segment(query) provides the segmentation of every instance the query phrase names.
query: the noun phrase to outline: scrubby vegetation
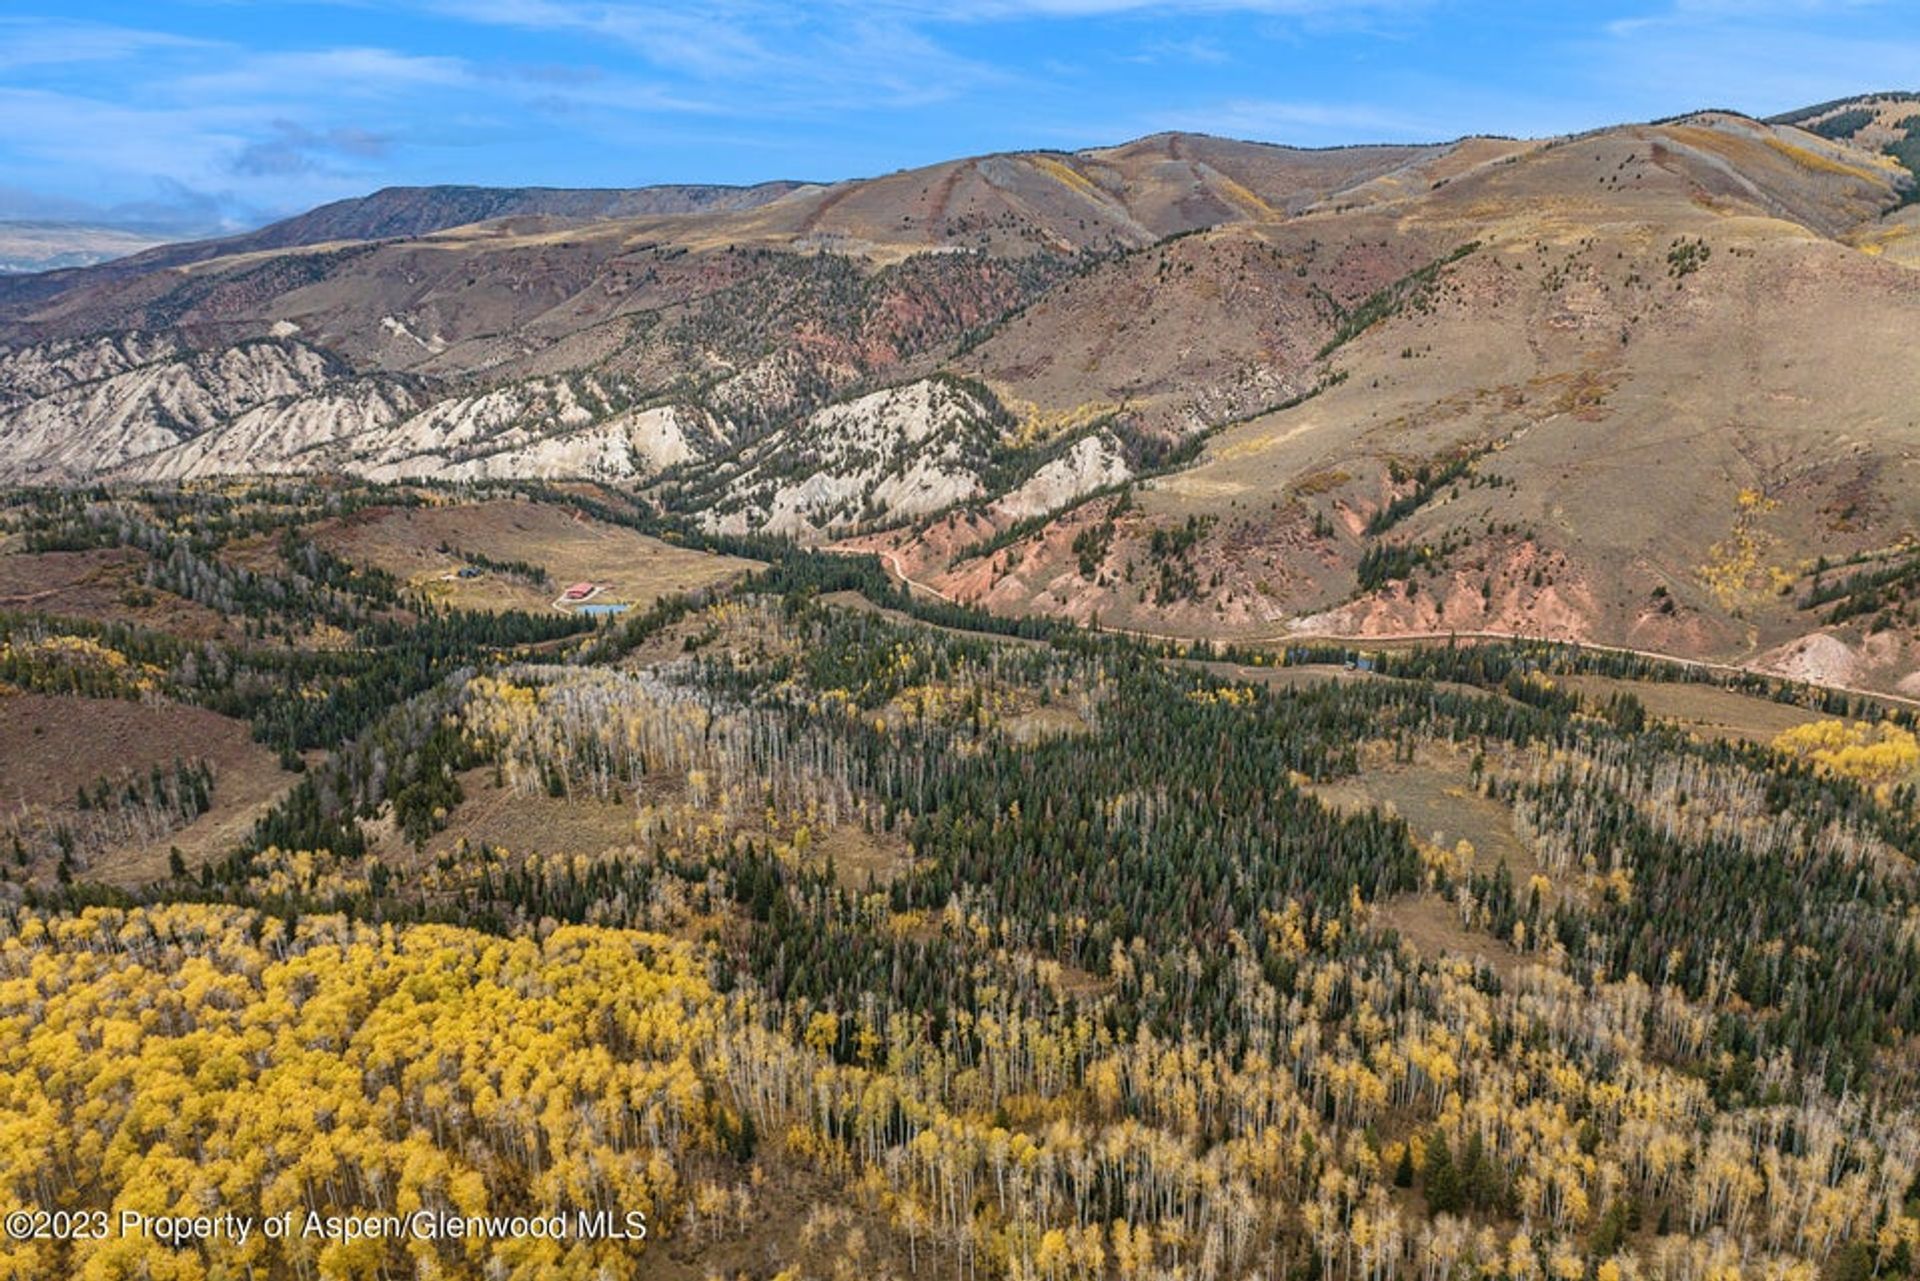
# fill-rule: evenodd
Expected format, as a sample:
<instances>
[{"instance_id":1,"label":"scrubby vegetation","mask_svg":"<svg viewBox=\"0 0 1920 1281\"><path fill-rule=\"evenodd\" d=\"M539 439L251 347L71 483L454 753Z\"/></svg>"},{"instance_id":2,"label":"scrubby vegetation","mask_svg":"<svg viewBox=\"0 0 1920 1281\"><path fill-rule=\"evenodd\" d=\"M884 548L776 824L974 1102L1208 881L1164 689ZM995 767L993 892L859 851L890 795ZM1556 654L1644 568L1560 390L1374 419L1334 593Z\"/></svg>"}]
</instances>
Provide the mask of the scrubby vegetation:
<instances>
[{"instance_id":1,"label":"scrubby vegetation","mask_svg":"<svg viewBox=\"0 0 1920 1281\"><path fill-rule=\"evenodd\" d=\"M1439 492L1472 475L1478 460L1493 451L1491 445L1463 448L1438 461L1423 461L1409 471L1396 463L1390 476L1396 484L1412 484L1409 492L1395 496L1368 520L1364 532L1370 537L1383 534L1426 505Z\"/></svg>"},{"instance_id":2,"label":"scrubby vegetation","mask_svg":"<svg viewBox=\"0 0 1920 1281\"><path fill-rule=\"evenodd\" d=\"M1479 249L1479 242L1467 242L1443 257L1425 265L1369 295L1353 307L1341 310L1334 333L1316 354L1322 359L1375 325L1410 308L1418 312L1431 306L1433 289L1443 269Z\"/></svg>"},{"instance_id":3,"label":"scrubby vegetation","mask_svg":"<svg viewBox=\"0 0 1920 1281\"><path fill-rule=\"evenodd\" d=\"M1375 591L1392 582L1411 580L1417 570L1442 564L1456 548L1455 537L1450 535L1435 543L1413 543L1394 541L1369 542L1356 565L1356 580L1361 591Z\"/></svg>"},{"instance_id":4,"label":"scrubby vegetation","mask_svg":"<svg viewBox=\"0 0 1920 1281\"><path fill-rule=\"evenodd\" d=\"M1894 128L1899 135L1883 149L1909 172L1910 177L1899 198L1902 206L1920 201L1920 112L1895 121Z\"/></svg>"},{"instance_id":5,"label":"scrubby vegetation","mask_svg":"<svg viewBox=\"0 0 1920 1281\"><path fill-rule=\"evenodd\" d=\"M1156 603L1164 605L1198 596L1202 586L1191 556L1214 524L1214 517L1189 515L1180 525L1153 528L1145 549L1158 577L1153 590Z\"/></svg>"},{"instance_id":6,"label":"scrubby vegetation","mask_svg":"<svg viewBox=\"0 0 1920 1281\"><path fill-rule=\"evenodd\" d=\"M1678 281L1701 269L1711 256L1711 248L1703 238L1681 239L1671 242L1666 257L1669 275Z\"/></svg>"},{"instance_id":7,"label":"scrubby vegetation","mask_svg":"<svg viewBox=\"0 0 1920 1281\"><path fill-rule=\"evenodd\" d=\"M1876 616L1876 623L1910 618L1913 599L1920 590L1920 554L1909 552L1893 556L1884 563L1870 565L1843 573L1830 573L1823 567L1815 574L1812 586L1797 601L1799 609L1810 610L1831 605L1823 617L1828 624L1835 624L1870 615Z\"/></svg>"},{"instance_id":8,"label":"scrubby vegetation","mask_svg":"<svg viewBox=\"0 0 1920 1281\"><path fill-rule=\"evenodd\" d=\"M1819 136L1832 140L1850 139L1863 127L1877 118L1878 112L1869 108L1850 108L1809 124L1805 128Z\"/></svg>"},{"instance_id":9,"label":"scrubby vegetation","mask_svg":"<svg viewBox=\"0 0 1920 1281\"><path fill-rule=\"evenodd\" d=\"M440 614L364 575L267 548L257 579L305 592L210 642L43 616L8 618L0 680L62 691L84 670L102 695L185 698L248 713L271 742L314 741L323 757L228 856L125 891L9 868L0 888L0 1082L15 1129L0 1163L0 1205L270 1213L641 1214L646 1240L273 1242L8 1242L19 1275L498 1276L694 1275L1353 1281L1910 1278L1919 1232L1920 877L1913 729L1859 699L1751 678L1751 691L1812 706L1825 718L1768 742L1707 741L1663 724L1630 694L1584 695L1564 675L1739 682L1636 658L1541 645L1191 652L909 599L872 560L655 528L768 562L743 583L672 598L590 634L526 619ZM1418 762L1511 828L1513 854L1491 857L1376 807L1333 807L1326 790ZM185 756L172 773L87 775L75 800L89 811L194 798L209 779ZM1176 576L1207 532L1199 522L1154 530L1146 553ZM1417 569L1424 549L1373 543L1380 581ZM1262 682L1271 666L1336 665L1353 679ZM596 841L565 824L581 813L610 816ZM492 825L520 810L533 816L512 845Z\"/></svg>"}]
</instances>

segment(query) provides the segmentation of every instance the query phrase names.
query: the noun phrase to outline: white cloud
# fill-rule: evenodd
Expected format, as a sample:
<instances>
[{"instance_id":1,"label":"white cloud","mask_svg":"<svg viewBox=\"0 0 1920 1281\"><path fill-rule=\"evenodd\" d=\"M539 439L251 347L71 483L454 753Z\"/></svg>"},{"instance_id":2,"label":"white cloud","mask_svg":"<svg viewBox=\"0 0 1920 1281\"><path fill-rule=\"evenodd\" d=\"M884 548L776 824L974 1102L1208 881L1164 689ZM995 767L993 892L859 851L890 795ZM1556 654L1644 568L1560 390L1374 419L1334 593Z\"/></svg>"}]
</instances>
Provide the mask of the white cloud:
<instances>
[{"instance_id":1,"label":"white cloud","mask_svg":"<svg viewBox=\"0 0 1920 1281\"><path fill-rule=\"evenodd\" d=\"M202 51L216 47L210 43L166 33L94 23L6 16L0 18L0 69L16 71L32 68L49 68L97 62L115 62L134 58L151 59L166 55Z\"/></svg>"},{"instance_id":2,"label":"white cloud","mask_svg":"<svg viewBox=\"0 0 1920 1281\"><path fill-rule=\"evenodd\" d=\"M409 55L382 48L347 47L287 52L247 53L225 60L220 69L200 71L155 83L153 87L189 98L313 98L319 90L329 97L381 97L425 88L467 85L474 81L473 69L462 60L450 57Z\"/></svg>"},{"instance_id":3,"label":"white cloud","mask_svg":"<svg viewBox=\"0 0 1920 1281\"><path fill-rule=\"evenodd\" d=\"M937 7L881 0L870 3L830 0L804 5L772 3L767 0L724 0L696 5L639 2L583 3L578 0L412 0L414 7L467 22L592 36L635 54L663 74L754 95L747 108L760 111L825 111L856 104L904 107L948 98L963 90L1002 78L993 69L951 52L927 34L924 25L943 16ZM969 17L956 5L954 18Z\"/></svg>"},{"instance_id":4,"label":"white cloud","mask_svg":"<svg viewBox=\"0 0 1920 1281\"><path fill-rule=\"evenodd\" d=\"M808 5L786 5L763 0L713 0L695 7L644 0L406 0L414 7L471 22L555 30L590 30L623 35L641 45L656 39L653 29L769 29L800 16L825 26L860 16L930 23L971 23L1046 18L1085 18L1122 15L1246 14L1285 17L1319 18L1368 13L1410 12L1431 7L1435 0L818 0Z\"/></svg>"},{"instance_id":5,"label":"white cloud","mask_svg":"<svg viewBox=\"0 0 1920 1281\"><path fill-rule=\"evenodd\" d=\"M1215 65L1231 62L1231 57L1218 42L1204 37L1193 37L1185 39L1149 41L1126 60L1147 64L1163 62L1182 62Z\"/></svg>"},{"instance_id":6,"label":"white cloud","mask_svg":"<svg viewBox=\"0 0 1920 1281\"><path fill-rule=\"evenodd\" d=\"M1455 104L1416 113L1363 103L1239 98L1146 116L1139 121L1141 133L1170 130L1206 133L1239 139L1308 147L1365 143L1437 143L1488 130L1478 121L1490 115L1499 121L1512 118L1478 105Z\"/></svg>"}]
</instances>

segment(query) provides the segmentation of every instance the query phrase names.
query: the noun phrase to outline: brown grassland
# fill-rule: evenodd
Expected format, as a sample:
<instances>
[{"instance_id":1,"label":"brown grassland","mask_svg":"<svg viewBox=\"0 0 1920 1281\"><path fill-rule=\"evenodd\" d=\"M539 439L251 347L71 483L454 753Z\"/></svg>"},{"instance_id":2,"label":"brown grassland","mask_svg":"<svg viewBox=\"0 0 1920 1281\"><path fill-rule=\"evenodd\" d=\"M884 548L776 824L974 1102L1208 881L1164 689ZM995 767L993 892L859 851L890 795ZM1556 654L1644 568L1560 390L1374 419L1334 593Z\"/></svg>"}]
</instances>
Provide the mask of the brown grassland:
<instances>
[{"instance_id":1,"label":"brown grassland","mask_svg":"<svg viewBox=\"0 0 1920 1281\"><path fill-rule=\"evenodd\" d=\"M316 542L334 553L380 568L423 591L433 602L453 608L491 610L544 610L572 583L586 581L603 585L597 603L623 603L641 609L664 595L710 586L751 570L754 562L684 549L634 531L551 506L504 500L420 508L376 508L332 522L316 531ZM464 563L462 553L539 566L547 572L546 584L487 568L480 577L460 581L451 577Z\"/></svg>"},{"instance_id":2,"label":"brown grassland","mask_svg":"<svg viewBox=\"0 0 1920 1281\"><path fill-rule=\"evenodd\" d=\"M76 813L75 790L101 779L204 760L215 770L211 809L159 840L112 849L85 869L90 878L122 886L142 884L166 875L170 848L177 848L190 868L227 852L246 838L255 822L296 780L279 767L274 753L254 741L246 724L207 710L170 702L54 696L19 692L0 695L0 819L15 817L28 807L71 818Z\"/></svg>"}]
</instances>

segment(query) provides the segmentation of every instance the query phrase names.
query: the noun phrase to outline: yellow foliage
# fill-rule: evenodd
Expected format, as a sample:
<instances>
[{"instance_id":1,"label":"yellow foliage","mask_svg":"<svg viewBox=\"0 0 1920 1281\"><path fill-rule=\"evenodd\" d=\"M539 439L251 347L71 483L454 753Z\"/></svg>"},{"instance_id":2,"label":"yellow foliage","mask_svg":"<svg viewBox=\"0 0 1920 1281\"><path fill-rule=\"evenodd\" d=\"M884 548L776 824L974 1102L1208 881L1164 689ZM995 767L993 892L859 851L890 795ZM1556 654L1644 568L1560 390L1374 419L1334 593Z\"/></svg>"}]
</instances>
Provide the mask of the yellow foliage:
<instances>
[{"instance_id":1,"label":"yellow foliage","mask_svg":"<svg viewBox=\"0 0 1920 1281\"><path fill-rule=\"evenodd\" d=\"M1874 785L1895 783L1920 772L1920 742L1912 732L1887 722L1870 723L1858 721L1824 720L1789 728L1773 739L1773 747L1782 753L1811 763L1823 770Z\"/></svg>"},{"instance_id":2,"label":"yellow foliage","mask_svg":"<svg viewBox=\"0 0 1920 1281\"><path fill-rule=\"evenodd\" d=\"M25 672L31 686L36 669L47 669L90 672L105 678L107 687L125 695L156 692L165 673L163 669L150 664L132 662L124 653L88 637L65 634L56 634L38 638L17 638L0 643L0 665L8 665Z\"/></svg>"},{"instance_id":3,"label":"yellow foliage","mask_svg":"<svg viewBox=\"0 0 1920 1281\"><path fill-rule=\"evenodd\" d=\"M1046 155L1035 155L1030 158L1034 166L1076 192L1095 200L1107 200L1106 195L1084 176L1060 161Z\"/></svg>"},{"instance_id":4,"label":"yellow foliage","mask_svg":"<svg viewBox=\"0 0 1920 1281\"><path fill-rule=\"evenodd\" d=\"M607 1206L641 1213L662 1230L681 1198L676 1163L713 1132L711 1062L730 1014L691 948L659 935L563 926L539 942L438 925L382 926L308 915L289 933L281 920L230 907L175 905L23 920L0 944L0 1207L11 1211L25 1194L49 1208L130 1208L153 1214L226 1213L251 1218L310 1209L326 1216L471 1212L565 1214ZM526 1275L509 1265L533 1244L552 1251L540 1275L628 1275L638 1247L633 1241L263 1239L195 1244L138 1239L14 1242L0 1269L7 1276L225 1276L362 1275Z\"/></svg>"},{"instance_id":5,"label":"yellow foliage","mask_svg":"<svg viewBox=\"0 0 1920 1281\"><path fill-rule=\"evenodd\" d=\"M1118 411L1122 407L1115 402L1089 401L1062 410L1044 411L1034 402L1022 400L995 388L1003 403L1020 423L1013 442L1022 447L1036 445L1087 426Z\"/></svg>"},{"instance_id":6,"label":"yellow foliage","mask_svg":"<svg viewBox=\"0 0 1920 1281\"><path fill-rule=\"evenodd\" d=\"M1250 686L1224 686L1219 688L1190 690L1187 695L1189 701L1206 705L1225 705L1235 707L1249 706L1258 700L1258 691Z\"/></svg>"},{"instance_id":7,"label":"yellow foliage","mask_svg":"<svg viewBox=\"0 0 1920 1281\"><path fill-rule=\"evenodd\" d=\"M1789 143L1777 137L1769 135L1763 139L1769 147L1807 167L1823 173L1872 180L1879 176L1869 169L1844 163L1820 154L1808 148Z\"/></svg>"},{"instance_id":8,"label":"yellow foliage","mask_svg":"<svg viewBox=\"0 0 1920 1281\"><path fill-rule=\"evenodd\" d=\"M1276 220L1284 215L1251 190L1223 173L1215 172L1212 176L1212 184L1215 190L1255 220Z\"/></svg>"},{"instance_id":9,"label":"yellow foliage","mask_svg":"<svg viewBox=\"0 0 1920 1281\"><path fill-rule=\"evenodd\" d=\"M1710 546L1707 561L1697 568L1702 580L1723 608L1733 609L1747 599L1778 592L1783 584L1790 586L1797 578L1784 567L1768 563L1768 558L1777 546L1777 538L1759 527L1759 519L1776 510L1779 503L1756 488L1746 487L1736 493L1734 525L1726 537Z\"/></svg>"}]
</instances>

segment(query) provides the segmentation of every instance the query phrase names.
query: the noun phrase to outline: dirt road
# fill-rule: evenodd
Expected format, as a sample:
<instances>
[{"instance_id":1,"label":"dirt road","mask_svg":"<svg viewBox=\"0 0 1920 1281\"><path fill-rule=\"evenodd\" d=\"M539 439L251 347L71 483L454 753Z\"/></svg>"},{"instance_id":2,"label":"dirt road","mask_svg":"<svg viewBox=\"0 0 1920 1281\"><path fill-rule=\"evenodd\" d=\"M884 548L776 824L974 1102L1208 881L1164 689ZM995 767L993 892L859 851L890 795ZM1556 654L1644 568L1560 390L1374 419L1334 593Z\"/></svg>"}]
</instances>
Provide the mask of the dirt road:
<instances>
[{"instance_id":1,"label":"dirt road","mask_svg":"<svg viewBox=\"0 0 1920 1281\"><path fill-rule=\"evenodd\" d=\"M1657 651L1583 641L1556 641L1556 638L1495 630L1431 632L1410 632L1348 635L1290 630L1272 635L1238 638L1232 643L1250 646L1323 643L1358 646L1386 644L1484 640L1514 642L1548 642L1574 644L1586 650L1635 656L1696 670L1782 679L1779 675L1748 666L1694 659ZM889 573L912 593L918 593L955 605L965 604L949 594L909 576L902 567L898 553L889 549L878 553ZM1920 709L1920 700L1858 687L1807 681L1808 686ZM1210 639L1104 626L1101 631L1137 638L1186 645Z\"/></svg>"}]
</instances>

